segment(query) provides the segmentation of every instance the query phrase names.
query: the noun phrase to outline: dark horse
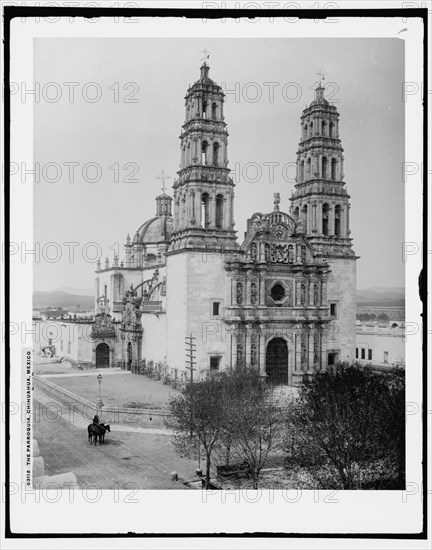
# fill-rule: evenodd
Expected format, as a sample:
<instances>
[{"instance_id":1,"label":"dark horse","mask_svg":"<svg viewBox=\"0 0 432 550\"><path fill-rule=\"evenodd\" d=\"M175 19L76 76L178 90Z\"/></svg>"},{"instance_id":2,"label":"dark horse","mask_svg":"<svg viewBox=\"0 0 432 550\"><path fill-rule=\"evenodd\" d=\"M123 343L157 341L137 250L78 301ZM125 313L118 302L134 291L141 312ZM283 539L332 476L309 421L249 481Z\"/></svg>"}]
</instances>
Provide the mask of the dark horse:
<instances>
[{"instance_id":1,"label":"dark horse","mask_svg":"<svg viewBox=\"0 0 432 550\"><path fill-rule=\"evenodd\" d=\"M110 432L110 425L106 425L103 423L95 425L97 424L92 423L88 425L88 442L91 443L93 439L95 446L99 438L99 445L104 443L105 434L107 431Z\"/></svg>"}]
</instances>

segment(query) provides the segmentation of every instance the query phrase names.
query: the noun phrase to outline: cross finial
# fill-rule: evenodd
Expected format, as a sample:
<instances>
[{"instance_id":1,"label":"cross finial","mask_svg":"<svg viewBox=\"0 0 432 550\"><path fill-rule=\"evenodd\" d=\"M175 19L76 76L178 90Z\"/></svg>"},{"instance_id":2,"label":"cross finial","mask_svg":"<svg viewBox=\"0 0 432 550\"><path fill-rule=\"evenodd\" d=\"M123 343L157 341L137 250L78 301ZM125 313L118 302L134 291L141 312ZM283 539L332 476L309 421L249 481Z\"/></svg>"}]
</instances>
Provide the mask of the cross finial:
<instances>
[{"instance_id":1,"label":"cross finial","mask_svg":"<svg viewBox=\"0 0 432 550\"><path fill-rule=\"evenodd\" d=\"M321 87L322 83L325 78L324 72L323 74L321 70L317 73L316 73L319 78L319 87Z\"/></svg>"},{"instance_id":2,"label":"cross finial","mask_svg":"<svg viewBox=\"0 0 432 550\"><path fill-rule=\"evenodd\" d=\"M206 65L206 61L209 59L209 55L210 53L206 48L200 52L201 54L202 52L203 56L201 59L202 63Z\"/></svg>"},{"instance_id":3,"label":"cross finial","mask_svg":"<svg viewBox=\"0 0 432 550\"><path fill-rule=\"evenodd\" d=\"M164 194L166 190L165 183L166 180L171 179L171 177L166 175L164 172L164 170L162 170L161 174L158 176L157 177L162 183L162 190Z\"/></svg>"}]
</instances>

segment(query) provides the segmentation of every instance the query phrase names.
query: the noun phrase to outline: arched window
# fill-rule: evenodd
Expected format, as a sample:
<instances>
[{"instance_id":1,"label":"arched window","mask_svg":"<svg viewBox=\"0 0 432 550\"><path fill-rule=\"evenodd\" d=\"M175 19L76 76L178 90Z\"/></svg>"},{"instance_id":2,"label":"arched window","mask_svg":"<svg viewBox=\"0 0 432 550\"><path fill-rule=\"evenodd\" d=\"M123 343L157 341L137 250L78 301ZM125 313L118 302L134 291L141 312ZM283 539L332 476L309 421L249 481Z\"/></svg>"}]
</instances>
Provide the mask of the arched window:
<instances>
[{"instance_id":1,"label":"arched window","mask_svg":"<svg viewBox=\"0 0 432 550\"><path fill-rule=\"evenodd\" d=\"M208 105L206 101L203 101L202 108L202 116L205 120L207 117L207 105Z\"/></svg>"},{"instance_id":2,"label":"arched window","mask_svg":"<svg viewBox=\"0 0 432 550\"><path fill-rule=\"evenodd\" d=\"M216 197L216 227L218 228L222 228L223 224L223 206L224 198L222 195L218 194Z\"/></svg>"},{"instance_id":3,"label":"arched window","mask_svg":"<svg viewBox=\"0 0 432 550\"><path fill-rule=\"evenodd\" d=\"M327 178L327 159L326 157L322 157L322 178L325 179Z\"/></svg>"},{"instance_id":4,"label":"arched window","mask_svg":"<svg viewBox=\"0 0 432 550\"><path fill-rule=\"evenodd\" d=\"M304 140L307 139L308 127L306 123L302 128L303 128L303 135L302 137Z\"/></svg>"},{"instance_id":5,"label":"arched window","mask_svg":"<svg viewBox=\"0 0 432 550\"><path fill-rule=\"evenodd\" d=\"M335 137L334 134L334 124L335 123L331 122L329 124L329 137Z\"/></svg>"},{"instance_id":6,"label":"arched window","mask_svg":"<svg viewBox=\"0 0 432 550\"><path fill-rule=\"evenodd\" d=\"M313 123L311 122L309 126L309 137L312 137L313 135Z\"/></svg>"},{"instance_id":7,"label":"arched window","mask_svg":"<svg viewBox=\"0 0 432 550\"><path fill-rule=\"evenodd\" d=\"M217 105L218 104L214 103L212 105L212 117L213 119L217 119Z\"/></svg>"},{"instance_id":8,"label":"arched window","mask_svg":"<svg viewBox=\"0 0 432 550\"><path fill-rule=\"evenodd\" d=\"M216 166L218 166L219 162L219 147L220 149L219 142L218 144L217 142L213 144L213 164Z\"/></svg>"},{"instance_id":9,"label":"arched window","mask_svg":"<svg viewBox=\"0 0 432 550\"><path fill-rule=\"evenodd\" d=\"M324 235L329 235L329 205L325 203L322 207L322 231Z\"/></svg>"},{"instance_id":10,"label":"arched window","mask_svg":"<svg viewBox=\"0 0 432 550\"><path fill-rule=\"evenodd\" d=\"M201 161L202 165L207 165L207 159L208 143L207 141L203 141L202 144Z\"/></svg>"},{"instance_id":11,"label":"arched window","mask_svg":"<svg viewBox=\"0 0 432 550\"><path fill-rule=\"evenodd\" d=\"M303 182L304 180L304 160L302 160L300 164L300 171L299 178L300 182Z\"/></svg>"},{"instance_id":12,"label":"arched window","mask_svg":"<svg viewBox=\"0 0 432 550\"><path fill-rule=\"evenodd\" d=\"M335 234L336 236L340 236L341 234L341 207L340 205L336 205L335 210Z\"/></svg>"},{"instance_id":13,"label":"arched window","mask_svg":"<svg viewBox=\"0 0 432 550\"><path fill-rule=\"evenodd\" d=\"M312 176L311 171L311 159L310 156L307 160L307 164L306 177L307 180L311 179Z\"/></svg>"},{"instance_id":14,"label":"arched window","mask_svg":"<svg viewBox=\"0 0 432 550\"><path fill-rule=\"evenodd\" d=\"M327 125L325 121L322 121L321 130L321 134L322 136L326 136L327 132Z\"/></svg>"},{"instance_id":15,"label":"arched window","mask_svg":"<svg viewBox=\"0 0 432 550\"><path fill-rule=\"evenodd\" d=\"M209 200L209 194L207 193L203 193L201 199L202 206L201 219L201 223L204 228L207 228L210 224Z\"/></svg>"},{"instance_id":16,"label":"arched window","mask_svg":"<svg viewBox=\"0 0 432 550\"><path fill-rule=\"evenodd\" d=\"M307 205L304 205L301 211L302 215L302 218L304 230L307 234L307 225L308 209Z\"/></svg>"},{"instance_id":17,"label":"arched window","mask_svg":"<svg viewBox=\"0 0 432 550\"><path fill-rule=\"evenodd\" d=\"M337 159L335 159L333 158L331 162L331 179L335 181L337 178Z\"/></svg>"},{"instance_id":18,"label":"arched window","mask_svg":"<svg viewBox=\"0 0 432 550\"><path fill-rule=\"evenodd\" d=\"M296 207L294 211L294 215L295 221L298 221L299 219L299 207Z\"/></svg>"}]
</instances>

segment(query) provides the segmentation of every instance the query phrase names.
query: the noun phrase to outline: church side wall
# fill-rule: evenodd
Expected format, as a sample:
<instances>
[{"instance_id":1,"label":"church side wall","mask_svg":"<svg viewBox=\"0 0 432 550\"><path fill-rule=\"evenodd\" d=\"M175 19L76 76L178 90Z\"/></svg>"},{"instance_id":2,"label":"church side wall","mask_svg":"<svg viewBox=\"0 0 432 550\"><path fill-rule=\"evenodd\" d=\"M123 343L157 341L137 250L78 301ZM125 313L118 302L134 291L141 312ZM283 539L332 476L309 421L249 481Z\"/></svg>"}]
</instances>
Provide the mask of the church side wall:
<instances>
[{"instance_id":1,"label":"church side wall","mask_svg":"<svg viewBox=\"0 0 432 550\"><path fill-rule=\"evenodd\" d=\"M329 275L327 290L327 297L329 304L333 303L337 303L337 313L336 318L331 324L331 328L327 338L327 346L328 352L340 350L340 354L338 358L341 361L351 361L355 360L356 337L356 260L343 258L329 258L325 260L330 264L331 273Z\"/></svg>"},{"instance_id":2,"label":"church side wall","mask_svg":"<svg viewBox=\"0 0 432 550\"><path fill-rule=\"evenodd\" d=\"M164 314L157 315L149 314L143 314L141 320L143 329L142 348L141 357L147 361L162 362L165 360L167 354L166 345L166 315Z\"/></svg>"},{"instance_id":3,"label":"church side wall","mask_svg":"<svg viewBox=\"0 0 432 550\"><path fill-rule=\"evenodd\" d=\"M186 319L187 319L186 300L187 278L187 253L168 255L166 273L167 278L166 291L166 312L167 350L167 363L170 369L175 369L184 370L185 349L185 336L187 328Z\"/></svg>"},{"instance_id":4,"label":"church side wall","mask_svg":"<svg viewBox=\"0 0 432 550\"><path fill-rule=\"evenodd\" d=\"M210 368L210 357L219 357L219 371L230 365L226 351L226 336L223 319L226 291L226 272L224 268L224 256L220 253L198 252L190 252L188 266L187 304L189 325L188 329L196 338L196 370L194 374L198 376ZM213 302L219 302L219 316L213 316Z\"/></svg>"}]
</instances>

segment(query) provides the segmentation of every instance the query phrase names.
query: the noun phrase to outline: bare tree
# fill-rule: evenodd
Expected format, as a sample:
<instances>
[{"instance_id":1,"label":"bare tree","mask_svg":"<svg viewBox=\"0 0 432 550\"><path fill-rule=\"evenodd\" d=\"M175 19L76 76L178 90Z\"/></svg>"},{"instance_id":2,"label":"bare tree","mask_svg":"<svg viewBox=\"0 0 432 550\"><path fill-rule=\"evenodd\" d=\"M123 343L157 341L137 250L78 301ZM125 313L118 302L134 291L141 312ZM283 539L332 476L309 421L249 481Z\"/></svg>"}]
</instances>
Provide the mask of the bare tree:
<instances>
[{"instance_id":1,"label":"bare tree","mask_svg":"<svg viewBox=\"0 0 432 550\"><path fill-rule=\"evenodd\" d=\"M178 453L184 456L192 457L196 456L198 444L203 445L206 461L206 488L209 488L212 455L221 438L222 429L225 418L223 403L224 385L219 376L211 376L204 380L188 385L183 395L171 398L169 405L171 416L166 419L166 426L174 432L174 444Z\"/></svg>"},{"instance_id":2,"label":"bare tree","mask_svg":"<svg viewBox=\"0 0 432 550\"><path fill-rule=\"evenodd\" d=\"M231 451L234 456L248 465L252 476L254 489L258 488L260 474L268 459L270 452L274 449L280 426L281 415L279 407L274 398L272 387L263 382L256 370L251 368L243 367L227 372L224 378L225 386L225 413L226 417L224 434L225 440L229 445Z\"/></svg>"}]
</instances>

